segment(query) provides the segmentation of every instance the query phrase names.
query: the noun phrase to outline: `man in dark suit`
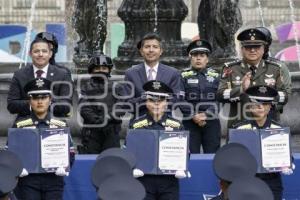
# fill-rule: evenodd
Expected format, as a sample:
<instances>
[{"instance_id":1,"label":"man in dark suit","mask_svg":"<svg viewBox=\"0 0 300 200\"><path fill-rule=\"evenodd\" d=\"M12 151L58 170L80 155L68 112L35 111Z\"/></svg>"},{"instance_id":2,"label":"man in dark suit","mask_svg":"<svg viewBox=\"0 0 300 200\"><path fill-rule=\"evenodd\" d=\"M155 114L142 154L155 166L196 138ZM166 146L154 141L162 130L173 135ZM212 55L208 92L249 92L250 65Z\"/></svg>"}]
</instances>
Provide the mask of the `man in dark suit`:
<instances>
[{"instance_id":1,"label":"man in dark suit","mask_svg":"<svg viewBox=\"0 0 300 200\"><path fill-rule=\"evenodd\" d=\"M28 81L38 77L46 78L52 82L52 86L51 89L53 93L51 112L53 112L56 117L65 117L69 115L71 109L72 103L72 95L73 87L71 77L69 73L65 70L54 65L49 64L49 61L53 53L48 42L43 39L37 38L31 43L30 50L30 55L32 59L32 64L24 67L20 69L14 73L8 93L7 102L7 108L11 114L18 114L17 120L21 116L29 115L31 110L27 94L25 93L23 89L25 85Z\"/></svg>"},{"instance_id":2,"label":"man in dark suit","mask_svg":"<svg viewBox=\"0 0 300 200\"><path fill-rule=\"evenodd\" d=\"M180 90L180 75L178 71L174 68L163 64L159 62L160 57L163 52L161 41L161 38L157 34L153 33L147 33L141 40L137 45L137 49L138 48L141 55L144 59L143 63L135 65L128 69L125 73L125 81L129 81L124 86L124 92L127 97L127 101L133 106L135 112L134 114L134 118L145 114L146 110L145 106L141 105L145 103L145 99L141 97L143 97L144 91L142 87L145 83L151 80L155 80L160 81L164 83L169 87L173 89L174 93L174 97L179 94ZM173 103L177 99L173 98Z\"/></svg>"}]
</instances>

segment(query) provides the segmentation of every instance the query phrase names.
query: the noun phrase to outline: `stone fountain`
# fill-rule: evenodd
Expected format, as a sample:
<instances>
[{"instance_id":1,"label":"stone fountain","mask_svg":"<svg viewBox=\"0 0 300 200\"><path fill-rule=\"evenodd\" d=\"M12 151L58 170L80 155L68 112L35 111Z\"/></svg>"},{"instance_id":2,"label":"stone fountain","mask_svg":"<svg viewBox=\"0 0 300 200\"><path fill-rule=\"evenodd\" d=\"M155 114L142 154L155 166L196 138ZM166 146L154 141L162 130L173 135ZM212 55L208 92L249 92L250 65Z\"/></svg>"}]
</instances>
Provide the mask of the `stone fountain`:
<instances>
[{"instance_id":1,"label":"stone fountain","mask_svg":"<svg viewBox=\"0 0 300 200\"><path fill-rule=\"evenodd\" d=\"M118 57L114 59L115 69L116 67L115 74L123 74L126 69L142 61L136 46L137 42L147 33L152 32L158 33L163 39L163 47L164 51L161 59L162 63L181 69L187 67L189 62L186 51L186 46L181 39L181 24L187 15L188 9L184 2L181 0L124 0L119 8L118 13L119 17L124 21L125 27L125 39L118 49Z\"/></svg>"}]
</instances>

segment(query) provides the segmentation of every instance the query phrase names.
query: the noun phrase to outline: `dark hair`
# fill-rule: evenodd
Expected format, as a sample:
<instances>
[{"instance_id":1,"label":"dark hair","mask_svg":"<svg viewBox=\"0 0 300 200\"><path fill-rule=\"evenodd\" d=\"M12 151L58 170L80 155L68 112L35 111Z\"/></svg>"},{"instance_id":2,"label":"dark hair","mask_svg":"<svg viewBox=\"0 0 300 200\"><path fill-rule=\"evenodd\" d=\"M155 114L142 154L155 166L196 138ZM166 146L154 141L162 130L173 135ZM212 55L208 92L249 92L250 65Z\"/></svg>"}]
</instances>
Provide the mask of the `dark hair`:
<instances>
[{"instance_id":1,"label":"dark hair","mask_svg":"<svg viewBox=\"0 0 300 200\"><path fill-rule=\"evenodd\" d=\"M162 40L161 37L156 33L146 33L148 34L144 35L142 39L138 42L137 47L139 49L144 45L144 41L146 40L150 40L154 39L158 41L160 44Z\"/></svg>"},{"instance_id":2,"label":"dark hair","mask_svg":"<svg viewBox=\"0 0 300 200\"><path fill-rule=\"evenodd\" d=\"M50 51L51 49L51 47L49 43L45 40L40 38L37 38L33 40L30 45L30 51L31 53L34 44L39 43L46 43L48 46Z\"/></svg>"}]
</instances>

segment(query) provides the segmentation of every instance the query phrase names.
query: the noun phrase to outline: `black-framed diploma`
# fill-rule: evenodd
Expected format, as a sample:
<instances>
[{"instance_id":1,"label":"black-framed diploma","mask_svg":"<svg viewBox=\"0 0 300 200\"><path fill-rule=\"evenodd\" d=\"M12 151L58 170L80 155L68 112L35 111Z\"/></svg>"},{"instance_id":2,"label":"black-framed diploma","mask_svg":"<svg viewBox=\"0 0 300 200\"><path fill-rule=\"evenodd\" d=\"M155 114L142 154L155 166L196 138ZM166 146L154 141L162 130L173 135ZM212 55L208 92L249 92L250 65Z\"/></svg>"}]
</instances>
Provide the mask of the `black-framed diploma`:
<instances>
[{"instance_id":1,"label":"black-framed diploma","mask_svg":"<svg viewBox=\"0 0 300 200\"><path fill-rule=\"evenodd\" d=\"M8 133L8 150L12 151L18 155L22 161L24 166L29 173L48 173L55 172L57 168L62 167L68 172L70 168L70 159L69 155L70 143L70 130L69 128L29 129L24 128L20 129L16 128L9 128Z\"/></svg>"},{"instance_id":2,"label":"black-framed diploma","mask_svg":"<svg viewBox=\"0 0 300 200\"><path fill-rule=\"evenodd\" d=\"M188 157L189 131L170 131L160 130L138 129L130 129L127 134L126 141L126 148L136 156L137 162L136 168L140 169L146 174L174 174L178 169L183 171L187 170Z\"/></svg>"},{"instance_id":3,"label":"black-framed diploma","mask_svg":"<svg viewBox=\"0 0 300 200\"><path fill-rule=\"evenodd\" d=\"M240 143L246 146L251 153L256 159L258 164L258 169L257 173L265 173L280 172L284 168L291 167L292 162L291 158L290 135L290 130L287 126L283 128L269 129L257 129L253 130L249 129L229 129L229 142L233 142Z\"/></svg>"}]
</instances>

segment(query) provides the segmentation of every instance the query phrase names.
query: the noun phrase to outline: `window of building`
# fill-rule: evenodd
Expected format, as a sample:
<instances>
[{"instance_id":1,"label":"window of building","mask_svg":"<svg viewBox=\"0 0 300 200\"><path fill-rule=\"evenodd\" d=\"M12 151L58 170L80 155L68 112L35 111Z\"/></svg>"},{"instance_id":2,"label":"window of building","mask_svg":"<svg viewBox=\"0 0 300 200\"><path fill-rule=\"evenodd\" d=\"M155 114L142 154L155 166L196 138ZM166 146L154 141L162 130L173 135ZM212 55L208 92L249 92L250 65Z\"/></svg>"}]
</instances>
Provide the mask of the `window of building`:
<instances>
[{"instance_id":1,"label":"window of building","mask_svg":"<svg viewBox=\"0 0 300 200\"><path fill-rule=\"evenodd\" d=\"M65 1L63 0L37 0L37 2L36 7L39 8L48 8L46 9L53 8L58 8L58 3L59 5L60 1ZM34 0L14 0L14 8L30 8Z\"/></svg>"}]
</instances>

